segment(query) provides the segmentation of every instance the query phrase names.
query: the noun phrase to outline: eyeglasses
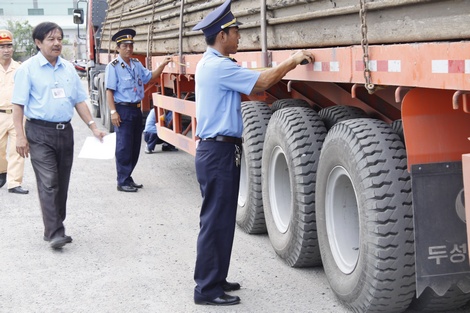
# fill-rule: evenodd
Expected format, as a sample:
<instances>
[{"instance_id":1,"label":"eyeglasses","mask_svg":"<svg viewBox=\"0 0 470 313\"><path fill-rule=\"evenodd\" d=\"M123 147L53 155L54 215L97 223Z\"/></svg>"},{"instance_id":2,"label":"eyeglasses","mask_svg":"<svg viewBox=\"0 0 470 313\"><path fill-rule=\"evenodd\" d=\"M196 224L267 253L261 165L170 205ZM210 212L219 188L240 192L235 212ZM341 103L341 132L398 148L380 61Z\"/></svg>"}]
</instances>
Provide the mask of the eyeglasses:
<instances>
[{"instance_id":1,"label":"eyeglasses","mask_svg":"<svg viewBox=\"0 0 470 313\"><path fill-rule=\"evenodd\" d=\"M4 45L0 45L0 50L8 49L12 49L13 47L13 45L11 44L8 44Z\"/></svg>"}]
</instances>

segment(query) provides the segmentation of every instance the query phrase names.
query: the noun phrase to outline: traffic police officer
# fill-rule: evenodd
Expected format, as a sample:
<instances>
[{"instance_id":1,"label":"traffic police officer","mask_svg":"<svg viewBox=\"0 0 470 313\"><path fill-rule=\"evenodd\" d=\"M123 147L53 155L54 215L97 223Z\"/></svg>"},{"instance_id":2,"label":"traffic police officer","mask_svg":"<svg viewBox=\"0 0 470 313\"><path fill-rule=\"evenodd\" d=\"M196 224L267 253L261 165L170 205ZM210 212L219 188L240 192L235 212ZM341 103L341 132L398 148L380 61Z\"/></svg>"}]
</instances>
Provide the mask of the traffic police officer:
<instances>
[{"instance_id":1,"label":"traffic police officer","mask_svg":"<svg viewBox=\"0 0 470 313\"><path fill-rule=\"evenodd\" d=\"M12 59L13 53L13 36L11 32L7 30L0 30L0 122L0 189L8 180L8 190L10 193L23 194L27 194L30 192L21 186L24 172L24 158L19 155L16 150L16 132L14 127L13 114L13 105L11 101L14 85L14 76L16 71L20 64Z\"/></svg>"},{"instance_id":2,"label":"traffic police officer","mask_svg":"<svg viewBox=\"0 0 470 313\"><path fill-rule=\"evenodd\" d=\"M274 68L262 72L254 71L240 67L229 55L237 52L240 35L238 26L241 25L231 12L231 1L227 0L195 26L192 30L202 30L208 47L202 58L197 64L195 76L196 84L196 114L197 122L196 135L201 139L197 147L195 163L197 176L203 200L200 215L200 230L197 242L197 256L194 276L196 285L194 292L195 304L222 305L239 304L240 298L225 293L240 288L240 284L227 282L226 278L228 273L234 235L240 172L240 165L243 123L241 113L241 93L248 95L263 91L275 84L286 74L304 60L313 61L312 53L300 50Z\"/></svg>"},{"instance_id":3,"label":"traffic police officer","mask_svg":"<svg viewBox=\"0 0 470 313\"><path fill-rule=\"evenodd\" d=\"M117 174L117 190L127 192L135 192L144 185L135 183L131 175L137 163L139 157L141 145L143 126L143 121L141 109L141 101L144 96L144 84L158 77L162 72L164 68L172 59L168 56L157 69L153 71L146 69L137 59L131 58L134 47L134 39L136 32L131 29L123 29L115 34L112 39L117 45L118 57L107 65L105 73L108 105L110 110L112 123L115 127L116 137L116 151L115 151Z\"/></svg>"}]
</instances>

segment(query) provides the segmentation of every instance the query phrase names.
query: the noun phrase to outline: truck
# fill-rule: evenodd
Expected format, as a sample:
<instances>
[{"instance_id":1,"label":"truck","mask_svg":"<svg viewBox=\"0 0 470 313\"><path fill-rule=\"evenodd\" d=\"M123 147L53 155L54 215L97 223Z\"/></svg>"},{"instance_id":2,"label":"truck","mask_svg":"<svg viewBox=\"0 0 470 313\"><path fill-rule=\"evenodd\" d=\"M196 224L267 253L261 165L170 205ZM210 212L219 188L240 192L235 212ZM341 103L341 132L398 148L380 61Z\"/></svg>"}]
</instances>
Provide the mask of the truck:
<instances>
[{"instance_id":1,"label":"truck","mask_svg":"<svg viewBox=\"0 0 470 313\"><path fill-rule=\"evenodd\" d=\"M257 71L274 67L300 48L311 51L315 58L313 63L299 66L265 92L243 96L241 105L244 127L237 219L238 227L249 234L267 233L275 253L291 267L322 266L332 291L349 310L357 312L447 311L468 306L470 299L470 266L468 252L469 225L467 221L470 195L470 30L468 23L470 0L439 1L435 0L262 0L258 1L234 0L231 5L233 13L241 23L238 51L234 56L240 66ZM149 68L156 68L168 54L174 57L155 85L149 87L141 108L156 110L158 135L164 140L193 155L197 147L195 103L195 68L206 48L203 33L191 30L204 16L222 4L224 0L153 0L108 1L88 0L88 7L75 9L74 20L78 23L86 20L90 55L88 78L94 113L109 127L105 97L103 67L114 58L113 33L125 28L136 29L134 53ZM170 110L174 116L170 128L162 118Z\"/></svg>"}]
</instances>

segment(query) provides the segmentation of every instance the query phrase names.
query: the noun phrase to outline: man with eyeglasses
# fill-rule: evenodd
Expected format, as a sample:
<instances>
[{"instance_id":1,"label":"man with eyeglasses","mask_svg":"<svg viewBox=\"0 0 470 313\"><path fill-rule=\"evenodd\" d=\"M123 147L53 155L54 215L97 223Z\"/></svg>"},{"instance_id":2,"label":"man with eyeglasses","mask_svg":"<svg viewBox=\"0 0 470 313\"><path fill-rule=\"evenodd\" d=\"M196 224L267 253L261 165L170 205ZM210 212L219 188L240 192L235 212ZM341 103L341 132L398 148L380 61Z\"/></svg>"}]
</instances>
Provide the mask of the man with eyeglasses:
<instances>
[{"instance_id":1,"label":"man with eyeglasses","mask_svg":"<svg viewBox=\"0 0 470 313\"><path fill-rule=\"evenodd\" d=\"M0 68L0 189L6 182L9 193L26 194L30 192L21 186L24 172L24 159L16 152L16 133L13 120L13 105L11 101L14 85L14 75L20 64L12 59L13 53L13 36L11 32L7 30L0 30L0 64L2 65ZM7 145L8 147L8 161L7 158Z\"/></svg>"},{"instance_id":2,"label":"man with eyeglasses","mask_svg":"<svg viewBox=\"0 0 470 313\"><path fill-rule=\"evenodd\" d=\"M115 130L116 136L116 151L115 151L117 175L117 190L125 192L135 192L144 185L135 183L132 177L132 173L138 161L141 148L143 125L143 118L141 108L141 102L144 96L144 84L160 76L164 68L172 59L168 57L158 66L156 70L151 71L144 67L139 60L132 58L134 46L134 39L136 32L132 29L123 29L115 34L111 39L117 43L116 49L119 54L117 58L108 64L105 71L107 100L111 115L111 120Z\"/></svg>"}]
</instances>

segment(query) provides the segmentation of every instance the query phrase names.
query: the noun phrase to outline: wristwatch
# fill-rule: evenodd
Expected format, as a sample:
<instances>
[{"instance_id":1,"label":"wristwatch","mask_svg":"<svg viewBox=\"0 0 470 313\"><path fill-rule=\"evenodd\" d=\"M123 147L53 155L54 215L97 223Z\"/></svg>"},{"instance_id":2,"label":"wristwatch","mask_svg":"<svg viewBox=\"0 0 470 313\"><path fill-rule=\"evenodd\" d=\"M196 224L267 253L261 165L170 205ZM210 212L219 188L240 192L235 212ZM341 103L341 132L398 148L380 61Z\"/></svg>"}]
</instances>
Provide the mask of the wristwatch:
<instances>
[{"instance_id":1,"label":"wristwatch","mask_svg":"<svg viewBox=\"0 0 470 313\"><path fill-rule=\"evenodd\" d=\"M117 110L111 110L110 113L111 115L117 112L115 111Z\"/></svg>"}]
</instances>

